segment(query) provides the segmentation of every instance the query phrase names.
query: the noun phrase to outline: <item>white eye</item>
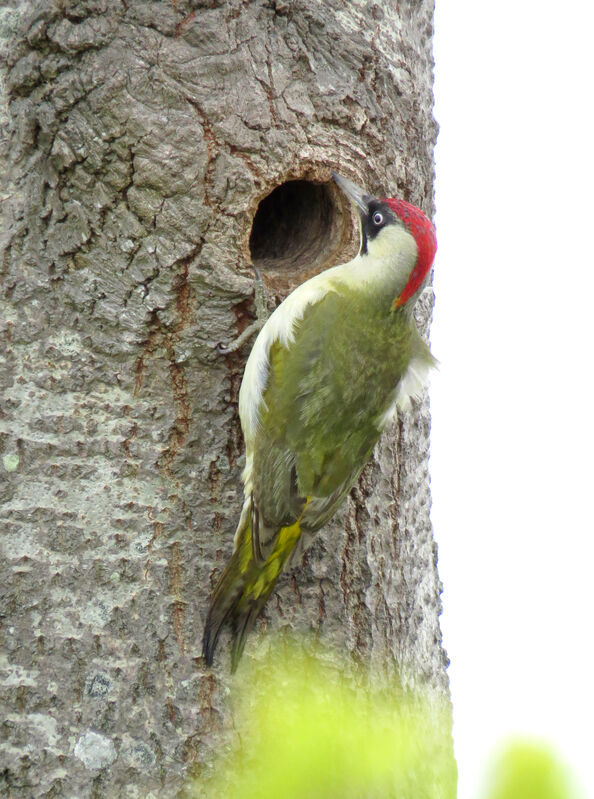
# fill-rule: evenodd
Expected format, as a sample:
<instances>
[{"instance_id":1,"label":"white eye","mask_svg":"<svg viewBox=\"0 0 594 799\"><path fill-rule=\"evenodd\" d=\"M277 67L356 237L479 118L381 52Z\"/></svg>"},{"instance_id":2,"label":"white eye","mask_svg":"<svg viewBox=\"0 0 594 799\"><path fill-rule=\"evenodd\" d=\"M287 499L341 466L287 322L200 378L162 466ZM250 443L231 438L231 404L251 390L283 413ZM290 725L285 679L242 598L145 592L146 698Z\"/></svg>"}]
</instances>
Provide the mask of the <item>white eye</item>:
<instances>
[{"instance_id":1,"label":"white eye","mask_svg":"<svg viewBox=\"0 0 594 799\"><path fill-rule=\"evenodd\" d=\"M373 217L373 222L376 226L380 226L383 223L384 219L382 214L378 212L376 212Z\"/></svg>"}]
</instances>

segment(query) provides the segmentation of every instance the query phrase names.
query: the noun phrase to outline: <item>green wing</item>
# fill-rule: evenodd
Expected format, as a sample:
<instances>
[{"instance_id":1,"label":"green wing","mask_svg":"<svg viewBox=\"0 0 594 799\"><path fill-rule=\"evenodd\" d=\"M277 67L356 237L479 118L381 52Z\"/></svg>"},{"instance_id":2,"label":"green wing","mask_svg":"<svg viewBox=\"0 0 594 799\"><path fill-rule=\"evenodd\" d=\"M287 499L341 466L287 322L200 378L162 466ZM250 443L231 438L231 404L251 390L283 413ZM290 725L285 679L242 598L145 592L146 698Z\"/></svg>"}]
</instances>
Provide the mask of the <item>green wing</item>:
<instances>
[{"instance_id":1,"label":"green wing","mask_svg":"<svg viewBox=\"0 0 594 799\"><path fill-rule=\"evenodd\" d=\"M308 307L300 323L296 325L294 340L287 349L277 342L270 351L270 370L264 395L263 414L254 445L253 495L263 526L272 530L293 523L301 514L306 498L312 498L303 517L303 525L315 531L330 517L365 465L379 436L378 421L391 403L396 385L407 369L418 334L406 314L388 314L360 296L346 291L330 292L315 304Z\"/></svg>"}]
</instances>

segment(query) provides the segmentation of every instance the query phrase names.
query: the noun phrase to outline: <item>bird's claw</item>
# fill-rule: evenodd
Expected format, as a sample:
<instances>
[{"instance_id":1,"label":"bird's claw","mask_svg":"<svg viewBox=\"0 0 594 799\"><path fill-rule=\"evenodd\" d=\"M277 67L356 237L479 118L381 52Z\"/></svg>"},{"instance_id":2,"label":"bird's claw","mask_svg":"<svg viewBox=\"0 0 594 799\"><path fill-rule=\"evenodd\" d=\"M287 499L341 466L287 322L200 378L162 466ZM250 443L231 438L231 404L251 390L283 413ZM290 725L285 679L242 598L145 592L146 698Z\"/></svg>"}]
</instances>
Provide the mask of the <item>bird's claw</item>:
<instances>
[{"instance_id":1,"label":"bird's claw","mask_svg":"<svg viewBox=\"0 0 594 799\"><path fill-rule=\"evenodd\" d=\"M266 291L264 283L258 270L253 264L252 266L255 273L254 290L254 298L256 314L256 319L236 338L226 345L221 342L217 343L215 348L220 355L226 355L236 351L242 347L244 343L263 327L268 318L269 314L266 298Z\"/></svg>"}]
</instances>

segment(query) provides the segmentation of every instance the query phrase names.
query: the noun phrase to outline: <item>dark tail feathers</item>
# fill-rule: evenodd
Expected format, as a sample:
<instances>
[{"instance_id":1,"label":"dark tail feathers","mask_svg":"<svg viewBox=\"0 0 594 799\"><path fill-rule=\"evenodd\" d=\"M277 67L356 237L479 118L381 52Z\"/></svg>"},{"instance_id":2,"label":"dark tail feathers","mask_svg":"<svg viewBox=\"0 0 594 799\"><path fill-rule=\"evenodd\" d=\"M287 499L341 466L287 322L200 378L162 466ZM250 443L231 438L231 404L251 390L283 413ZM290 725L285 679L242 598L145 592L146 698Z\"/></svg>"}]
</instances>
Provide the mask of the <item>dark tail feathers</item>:
<instances>
[{"instance_id":1,"label":"dark tail feathers","mask_svg":"<svg viewBox=\"0 0 594 799\"><path fill-rule=\"evenodd\" d=\"M203 637L203 656L208 666L212 665L218 640L222 627L226 624L230 625L232 637L231 658L231 672L235 671L244 648L247 636L274 587L281 572L301 534L300 520L280 529L275 537L272 550L265 561L254 556L254 544L252 540L252 509L244 506L236 537L236 545L230 560L222 574L212 596Z\"/></svg>"},{"instance_id":2,"label":"dark tail feathers","mask_svg":"<svg viewBox=\"0 0 594 799\"><path fill-rule=\"evenodd\" d=\"M231 673L235 672L243 651L247 637L267 599L270 591L268 591L256 598L250 595L250 584L253 580L255 564L251 563L244 573L239 568L241 545L240 550L234 552L213 593L206 621L203 637L203 656L208 666L212 666L215 652L221 630L227 624L231 629L232 642L231 649Z\"/></svg>"}]
</instances>

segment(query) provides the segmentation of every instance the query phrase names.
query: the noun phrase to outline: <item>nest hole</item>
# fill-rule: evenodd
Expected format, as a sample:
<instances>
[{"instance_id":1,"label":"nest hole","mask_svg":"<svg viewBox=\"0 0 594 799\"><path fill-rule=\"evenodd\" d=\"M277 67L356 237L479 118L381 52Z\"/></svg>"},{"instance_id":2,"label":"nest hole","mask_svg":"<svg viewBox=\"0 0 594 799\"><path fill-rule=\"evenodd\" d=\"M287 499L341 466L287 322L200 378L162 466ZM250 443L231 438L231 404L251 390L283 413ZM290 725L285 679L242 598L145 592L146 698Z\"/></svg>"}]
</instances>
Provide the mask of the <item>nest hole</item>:
<instances>
[{"instance_id":1,"label":"nest hole","mask_svg":"<svg viewBox=\"0 0 594 799\"><path fill-rule=\"evenodd\" d=\"M290 180L278 186L261 200L253 220L249 243L252 262L261 270L279 274L289 271L316 271L336 255L338 246L344 243L347 224L342 203L338 202L335 187L327 183L316 183L306 180Z\"/></svg>"}]
</instances>

